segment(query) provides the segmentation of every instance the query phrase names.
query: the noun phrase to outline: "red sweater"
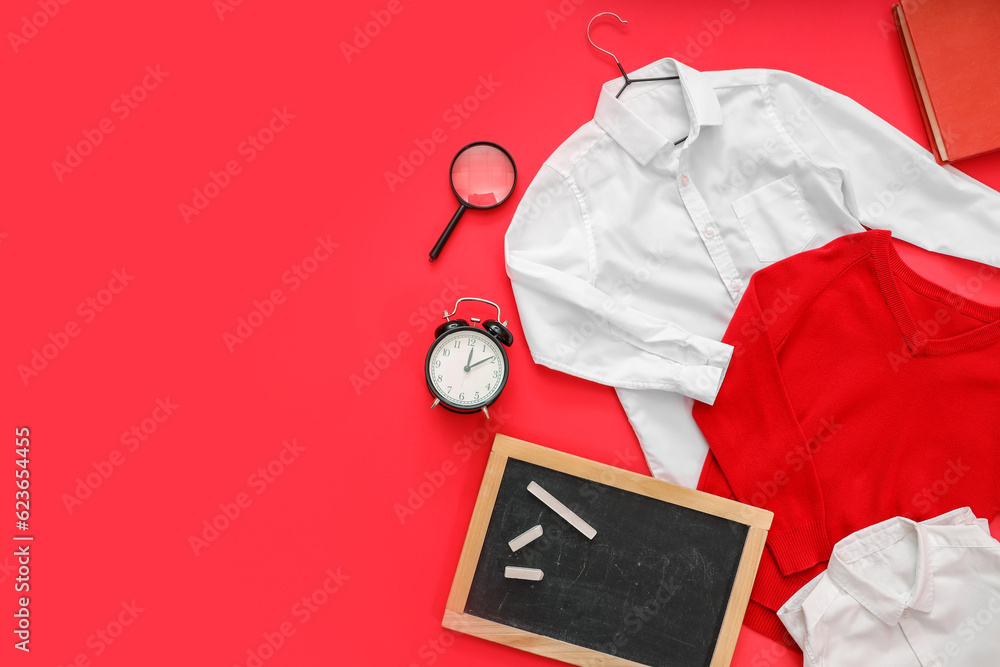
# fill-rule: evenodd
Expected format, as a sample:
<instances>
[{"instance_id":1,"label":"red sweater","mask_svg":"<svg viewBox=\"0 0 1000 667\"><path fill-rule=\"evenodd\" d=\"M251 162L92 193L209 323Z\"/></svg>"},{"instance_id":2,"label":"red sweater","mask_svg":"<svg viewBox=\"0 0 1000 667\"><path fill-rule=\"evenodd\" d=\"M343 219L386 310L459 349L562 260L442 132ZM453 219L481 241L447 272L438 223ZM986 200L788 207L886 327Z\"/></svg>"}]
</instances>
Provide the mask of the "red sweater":
<instances>
[{"instance_id":1,"label":"red sweater","mask_svg":"<svg viewBox=\"0 0 1000 667\"><path fill-rule=\"evenodd\" d=\"M923 520L968 504L977 516L991 518L1000 506L1000 310L964 298L920 277L899 259L888 231L873 231L841 237L821 248L790 257L754 274L723 340L737 348L714 406L696 403L693 414L712 450L697 488L774 511L774 519L745 622L754 629L786 644L791 641L774 612L805 583L824 569L834 543L860 529L898 515ZM980 275L1000 279L1000 272L991 268Z\"/></svg>"}]
</instances>

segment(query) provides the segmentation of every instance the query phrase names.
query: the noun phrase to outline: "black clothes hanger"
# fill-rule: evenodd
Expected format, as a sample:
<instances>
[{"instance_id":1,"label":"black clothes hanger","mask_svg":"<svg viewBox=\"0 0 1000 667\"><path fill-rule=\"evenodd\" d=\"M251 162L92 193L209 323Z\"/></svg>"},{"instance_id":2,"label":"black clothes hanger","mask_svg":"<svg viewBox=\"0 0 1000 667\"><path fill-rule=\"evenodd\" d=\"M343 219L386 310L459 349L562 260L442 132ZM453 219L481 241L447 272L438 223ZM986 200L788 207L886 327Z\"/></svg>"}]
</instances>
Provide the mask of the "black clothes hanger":
<instances>
[{"instance_id":1,"label":"black clothes hanger","mask_svg":"<svg viewBox=\"0 0 1000 667\"><path fill-rule=\"evenodd\" d=\"M623 24L629 23L613 12L601 12L593 17L588 24L587 31L587 38L591 45L596 49L612 57L621 73L624 78L624 84L615 96L616 100L627 87L633 83L646 82L676 80L680 78L677 76L672 76L648 78L634 79L630 78L617 57L612 53L596 45L593 41L590 34L591 27L594 21L603 16L612 16ZM687 136L673 143L677 145L685 141Z\"/></svg>"},{"instance_id":2,"label":"black clothes hanger","mask_svg":"<svg viewBox=\"0 0 1000 667\"><path fill-rule=\"evenodd\" d=\"M673 76L652 78L632 79L629 77L619 60L614 54L596 45L593 41L590 34L591 27L594 21L599 18L606 15L612 16L623 24L629 23L612 12L602 12L593 17L587 27L587 34L588 40L594 48L612 57L624 77L625 82L615 97L617 99L626 88L633 83L639 82L677 80L679 76Z\"/></svg>"}]
</instances>

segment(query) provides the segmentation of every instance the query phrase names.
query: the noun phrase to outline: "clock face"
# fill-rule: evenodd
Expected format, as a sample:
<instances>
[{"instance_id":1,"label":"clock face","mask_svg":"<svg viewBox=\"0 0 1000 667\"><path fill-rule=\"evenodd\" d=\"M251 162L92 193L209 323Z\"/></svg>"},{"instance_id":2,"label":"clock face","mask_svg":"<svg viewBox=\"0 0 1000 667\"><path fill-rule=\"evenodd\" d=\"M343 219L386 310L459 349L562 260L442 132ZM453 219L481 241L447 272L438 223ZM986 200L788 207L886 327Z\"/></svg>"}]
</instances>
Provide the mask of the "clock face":
<instances>
[{"instance_id":1,"label":"clock face","mask_svg":"<svg viewBox=\"0 0 1000 667\"><path fill-rule=\"evenodd\" d=\"M499 394L505 384L507 376L506 356L497 341L484 332L470 328L449 332L436 341L427 357L427 372L433 393L445 403L454 408L472 411L491 404Z\"/></svg>"}]
</instances>

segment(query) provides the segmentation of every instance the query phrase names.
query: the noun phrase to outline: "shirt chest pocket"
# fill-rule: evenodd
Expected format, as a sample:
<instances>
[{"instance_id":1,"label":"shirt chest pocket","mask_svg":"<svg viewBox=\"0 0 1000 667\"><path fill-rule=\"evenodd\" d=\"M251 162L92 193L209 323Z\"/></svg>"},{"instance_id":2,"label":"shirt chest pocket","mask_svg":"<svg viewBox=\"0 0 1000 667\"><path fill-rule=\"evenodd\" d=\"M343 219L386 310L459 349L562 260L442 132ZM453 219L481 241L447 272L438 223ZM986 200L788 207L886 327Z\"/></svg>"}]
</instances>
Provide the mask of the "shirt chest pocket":
<instances>
[{"instance_id":1,"label":"shirt chest pocket","mask_svg":"<svg viewBox=\"0 0 1000 667\"><path fill-rule=\"evenodd\" d=\"M774 262L803 250L816 235L816 229L809 217L802 195L793 178L789 175L765 185L733 201L731 206L760 262Z\"/></svg>"}]
</instances>

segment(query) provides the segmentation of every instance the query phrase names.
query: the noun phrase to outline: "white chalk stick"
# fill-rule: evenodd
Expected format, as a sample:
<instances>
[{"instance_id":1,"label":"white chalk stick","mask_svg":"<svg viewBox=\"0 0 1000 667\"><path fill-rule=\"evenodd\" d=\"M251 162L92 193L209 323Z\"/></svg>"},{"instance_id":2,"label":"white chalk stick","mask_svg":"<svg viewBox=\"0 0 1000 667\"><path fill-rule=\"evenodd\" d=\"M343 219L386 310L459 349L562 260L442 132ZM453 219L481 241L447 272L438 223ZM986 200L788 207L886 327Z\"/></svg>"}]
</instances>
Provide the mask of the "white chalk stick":
<instances>
[{"instance_id":1,"label":"white chalk stick","mask_svg":"<svg viewBox=\"0 0 1000 667\"><path fill-rule=\"evenodd\" d=\"M526 531L508 542L511 550L515 552L543 535L543 529L541 525L537 525Z\"/></svg>"},{"instance_id":2,"label":"white chalk stick","mask_svg":"<svg viewBox=\"0 0 1000 667\"><path fill-rule=\"evenodd\" d=\"M507 566L505 569L505 577L511 579L518 579L532 581L541 581L544 575L543 571L539 569Z\"/></svg>"},{"instance_id":3,"label":"white chalk stick","mask_svg":"<svg viewBox=\"0 0 1000 667\"><path fill-rule=\"evenodd\" d=\"M540 500L589 539L593 539L597 531L584 521L576 514L532 480L526 489Z\"/></svg>"}]
</instances>

